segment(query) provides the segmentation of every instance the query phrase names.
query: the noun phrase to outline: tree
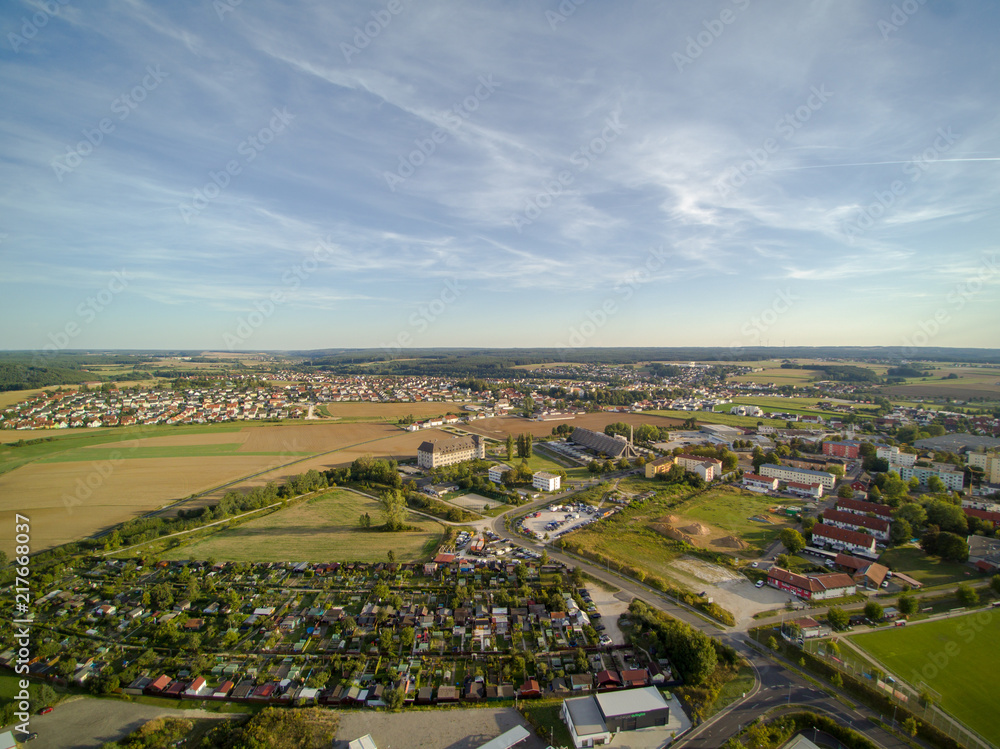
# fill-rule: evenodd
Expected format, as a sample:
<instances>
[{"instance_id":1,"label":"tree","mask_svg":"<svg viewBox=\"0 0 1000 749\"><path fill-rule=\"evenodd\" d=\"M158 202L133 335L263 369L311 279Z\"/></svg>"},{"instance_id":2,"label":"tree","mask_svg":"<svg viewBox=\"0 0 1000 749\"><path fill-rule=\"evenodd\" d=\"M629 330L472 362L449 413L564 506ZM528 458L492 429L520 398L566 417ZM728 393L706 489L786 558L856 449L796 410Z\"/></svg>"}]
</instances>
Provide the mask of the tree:
<instances>
[{"instance_id":1,"label":"tree","mask_svg":"<svg viewBox=\"0 0 1000 749\"><path fill-rule=\"evenodd\" d=\"M507 460L509 461L513 460L514 455L515 443L515 439L513 434L508 434L506 438L506 448Z\"/></svg>"},{"instance_id":2,"label":"tree","mask_svg":"<svg viewBox=\"0 0 1000 749\"><path fill-rule=\"evenodd\" d=\"M967 582L963 582L958 585L956 592L956 598L962 605L968 607L976 605L979 600L978 592Z\"/></svg>"},{"instance_id":3,"label":"tree","mask_svg":"<svg viewBox=\"0 0 1000 749\"><path fill-rule=\"evenodd\" d=\"M897 607L901 614L908 616L915 614L918 610L919 606L917 599L909 595L901 595L898 600Z\"/></svg>"},{"instance_id":4,"label":"tree","mask_svg":"<svg viewBox=\"0 0 1000 749\"><path fill-rule=\"evenodd\" d=\"M1000 595L1000 574L996 574L991 579L991 586L994 592Z\"/></svg>"},{"instance_id":5,"label":"tree","mask_svg":"<svg viewBox=\"0 0 1000 749\"><path fill-rule=\"evenodd\" d=\"M390 549L387 552L387 561L391 564L395 563L396 557L394 550Z\"/></svg>"},{"instance_id":6,"label":"tree","mask_svg":"<svg viewBox=\"0 0 1000 749\"><path fill-rule=\"evenodd\" d=\"M921 724L917 721L915 717L911 716L902 721L902 725L905 731L912 737L916 736L920 728Z\"/></svg>"},{"instance_id":7,"label":"tree","mask_svg":"<svg viewBox=\"0 0 1000 749\"><path fill-rule=\"evenodd\" d=\"M864 615L870 622L875 623L881 621L884 615L884 608L876 601L870 600L865 604L864 611Z\"/></svg>"},{"instance_id":8,"label":"tree","mask_svg":"<svg viewBox=\"0 0 1000 749\"><path fill-rule=\"evenodd\" d=\"M846 629L849 625L850 618L847 612L838 607L831 607L827 613L827 619L832 629L839 631Z\"/></svg>"},{"instance_id":9,"label":"tree","mask_svg":"<svg viewBox=\"0 0 1000 749\"><path fill-rule=\"evenodd\" d=\"M788 551L793 554L797 553L806 547L806 542L802 535L796 530L792 528L785 528L779 534L779 539Z\"/></svg>"},{"instance_id":10,"label":"tree","mask_svg":"<svg viewBox=\"0 0 1000 749\"><path fill-rule=\"evenodd\" d=\"M386 490L380 497L381 510L385 521L385 529L391 531L398 531L403 528L406 508L405 500L402 495L398 490Z\"/></svg>"},{"instance_id":11,"label":"tree","mask_svg":"<svg viewBox=\"0 0 1000 749\"><path fill-rule=\"evenodd\" d=\"M913 532L911 524L905 518L898 518L891 524L890 533L890 543L895 546L907 543L913 536Z\"/></svg>"},{"instance_id":12,"label":"tree","mask_svg":"<svg viewBox=\"0 0 1000 749\"><path fill-rule=\"evenodd\" d=\"M838 498L844 498L848 499L852 497L854 492L850 484L844 483L838 488L837 493Z\"/></svg>"},{"instance_id":13,"label":"tree","mask_svg":"<svg viewBox=\"0 0 1000 749\"><path fill-rule=\"evenodd\" d=\"M928 525L936 525L943 531L963 536L968 535L968 525L965 514L960 506L940 499L934 499L924 504Z\"/></svg>"},{"instance_id":14,"label":"tree","mask_svg":"<svg viewBox=\"0 0 1000 749\"><path fill-rule=\"evenodd\" d=\"M929 491L933 494L943 494L947 493L947 488L941 479L935 475L931 475L928 479L927 485Z\"/></svg>"},{"instance_id":15,"label":"tree","mask_svg":"<svg viewBox=\"0 0 1000 749\"><path fill-rule=\"evenodd\" d=\"M773 635L768 638L767 645L771 650L777 651L779 648L779 644L776 638Z\"/></svg>"},{"instance_id":16,"label":"tree","mask_svg":"<svg viewBox=\"0 0 1000 749\"><path fill-rule=\"evenodd\" d=\"M830 680L832 685L837 688L843 688L843 678L839 673L835 673Z\"/></svg>"},{"instance_id":17,"label":"tree","mask_svg":"<svg viewBox=\"0 0 1000 749\"><path fill-rule=\"evenodd\" d=\"M389 710L396 711L401 709L404 703L405 696L401 689L392 688L385 691L382 698Z\"/></svg>"}]
</instances>

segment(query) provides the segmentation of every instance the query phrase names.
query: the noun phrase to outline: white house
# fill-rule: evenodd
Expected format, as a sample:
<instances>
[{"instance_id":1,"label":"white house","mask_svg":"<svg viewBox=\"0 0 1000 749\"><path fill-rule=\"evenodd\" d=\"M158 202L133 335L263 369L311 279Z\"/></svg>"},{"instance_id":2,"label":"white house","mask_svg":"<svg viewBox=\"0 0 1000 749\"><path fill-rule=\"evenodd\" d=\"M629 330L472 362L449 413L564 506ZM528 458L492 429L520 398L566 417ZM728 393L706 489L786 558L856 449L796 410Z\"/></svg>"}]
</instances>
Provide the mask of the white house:
<instances>
[{"instance_id":1,"label":"white house","mask_svg":"<svg viewBox=\"0 0 1000 749\"><path fill-rule=\"evenodd\" d=\"M539 490L550 492L559 490L561 485L561 476L543 471L539 471L533 474L532 482L533 487Z\"/></svg>"},{"instance_id":2,"label":"white house","mask_svg":"<svg viewBox=\"0 0 1000 749\"><path fill-rule=\"evenodd\" d=\"M512 470L509 466L502 464L498 464L491 466L488 470L488 479L495 484L499 484L502 483L504 474Z\"/></svg>"}]
</instances>

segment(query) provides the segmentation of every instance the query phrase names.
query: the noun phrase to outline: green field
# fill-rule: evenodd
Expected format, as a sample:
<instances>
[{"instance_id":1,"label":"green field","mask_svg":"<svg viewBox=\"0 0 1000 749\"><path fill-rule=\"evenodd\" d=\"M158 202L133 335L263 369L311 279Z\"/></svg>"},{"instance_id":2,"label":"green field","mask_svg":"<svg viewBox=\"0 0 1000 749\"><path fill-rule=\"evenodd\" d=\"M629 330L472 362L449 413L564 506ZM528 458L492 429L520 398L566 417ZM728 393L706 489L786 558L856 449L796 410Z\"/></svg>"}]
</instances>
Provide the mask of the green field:
<instances>
[{"instance_id":1,"label":"green field","mask_svg":"<svg viewBox=\"0 0 1000 749\"><path fill-rule=\"evenodd\" d=\"M44 430L15 433L18 438L28 441L39 439L48 441L16 447L7 442L0 443L0 473L4 473L36 460L49 459L71 450L98 445L114 445L120 443L129 443L128 450L132 452L133 441L152 437L208 433L239 432L246 425L241 423L226 423L222 424L179 426L143 426L92 430L88 429Z\"/></svg>"},{"instance_id":2,"label":"green field","mask_svg":"<svg viewBox=\"0 0 1000 749\"><path fill-rule=\"evenodd\" d=\"M243 443L215 444L127 447L106 447L68 450L46 458L39 459L38 463L52 463L128 459L207 457L232 456L236 457L259 456L310 456L313 452L238 452Z\"/></svg>"},{"instance_id":3,"label":"green field","mask_svg":"<svg viewBox=\"0 0 1000 749\"><path fill-rule=\"evenodd\" d=\"M971 569L968 565L944 561L936 557L930 557L917 547L905 546L887 550L879 559L880 563L890 567L893 571L902 572L914 578L928 587L962 582L977 579L982 576Z\"/></svg>"},{"instance_id":4,"label":"green field","mask_svg":"<svg viewBox=\"0 0 1000 749\"><path fill-rule=\"evenodd\" d=\"M710 411L687 411L665 410L650 410L643 413L684 420L693 418L699 423L712 423L733 426L756 426L759 419L755 417L748 417Z\"/></svg>"},{"instance_id":5,"label":"green field","mask_svg":"<svg viewBox=\"0 0 1000 749\"><path fill-rule=\"evenodd\" d=\"M674 515L681 519L671 524L679 528L696 521L712 526L711 534L692 538L695 544L718 552L751 556L772 542L781 529L789 526L780 516L767 514L767 508L778 503L736 489L720 488L695 495L687 488L670 488L662 491L660 495L637 506L629 507L606 520L568 535L567 542L572 547L622 565L640 566L652 573L666 578L677 574L670 564L692 548L662 534L651 525L663 522L666 515ZM713 540L729 535L738 536L752 547L741 551L713 544ZM652 481L631 479L621 486L626 491L641 491L659 487ZM748 519L757 514L771 517L775 523L763 524ZM595 494L598 499L604 491L595 487L580 495L585 498Z\"/></svg>"},{"instance_id":6,"label":"green field","mask_svg":"<svg viewBox=\"0 0 1000 749\"><path fill-rule=\"evenodd\" d=\"M1000 744L1000 716L994 679L1000 668L1000 611L987 610L973 614L853 636L851 641L868 652L886 666L890 672L918 689L923 682L940 695L940 706L994 743Z\"/></svg>"},{"instance_id":7,"label":"green field","mask_svg":"<svg viewBox=\"0 0 1000 749\"><path fill-rule=\"evenodd\" d=\"M373 562L385 561L389 550L393 551L398 562L423 561L431 556L442 540L443 530L441 524L410 513L407 522L419 530L394 533L360 529L359 518L362 513L370 514L374 524L382 523L378 502L348 490L335 490L320 496L239 525L216 532L209 536L168 550L160 557L169 560L206 559L210 557L220 561L260 561L323 562L340 561Z\"/></svg>"},{"instance_id":8,"label":"green field","mask_svg":"<svg viewBox=\"0 0 1000 749\"><path fill-rule=\"evenodd\" d=\"M767 512L769 508L779 505L786 506L803 506L804 502L793 500L762 497L746 491L721 489L711 491L690 500L671 511L675 514L687 518L692 518L717 527L741 538L761 551L773 543L781 529L792 526L784 517ZM772 524L749 520L753 516L762 516L772 519Z\"/></svg>"},{"instance_id":9,"label":"green field","mask_svg":"<svg viewBox=\"0 0 1000 749\"><path fill-rule=\"evenodd\" d=\"M588 480L594 476L584 467L570 467L562 465L551 459L545 455L540 455L537 449L532 451L532 456L525 460L532 472L543 471L554 473L561 471L565 471L569 480ZM523 460L515 457L512 461L503 460L499 461L513 466L519 465Z\"/></svg>"}]
</instances>

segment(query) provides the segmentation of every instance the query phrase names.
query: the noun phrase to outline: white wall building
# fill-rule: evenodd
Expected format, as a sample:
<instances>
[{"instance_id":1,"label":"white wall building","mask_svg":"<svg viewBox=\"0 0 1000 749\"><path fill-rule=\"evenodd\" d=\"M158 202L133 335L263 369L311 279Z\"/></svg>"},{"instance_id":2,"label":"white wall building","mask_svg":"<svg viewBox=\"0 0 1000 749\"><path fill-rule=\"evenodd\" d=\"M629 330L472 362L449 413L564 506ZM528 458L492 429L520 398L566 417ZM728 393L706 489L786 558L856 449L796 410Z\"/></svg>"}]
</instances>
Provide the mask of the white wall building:
<instances>
[{"instance_id":1,"label":"white wall building","mask_svg":"<svg viewBox=\"0 0 1000 749\"><path fill-rule=\"evenodd\" d=\"M539 471L533 474L532 482L533 487L539 490L550 492L559 490L561 485L561 476L542 471Z\"/></svg>"}]
</instances>

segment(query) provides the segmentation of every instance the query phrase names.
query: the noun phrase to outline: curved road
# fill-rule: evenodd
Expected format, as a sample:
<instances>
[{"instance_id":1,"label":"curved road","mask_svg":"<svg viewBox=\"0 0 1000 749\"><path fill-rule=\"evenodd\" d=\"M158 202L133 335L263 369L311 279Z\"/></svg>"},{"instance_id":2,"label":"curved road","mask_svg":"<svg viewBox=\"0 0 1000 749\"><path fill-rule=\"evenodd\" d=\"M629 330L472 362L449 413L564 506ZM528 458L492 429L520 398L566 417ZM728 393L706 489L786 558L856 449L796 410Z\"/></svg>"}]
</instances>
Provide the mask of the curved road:
<instances>
[{"instance_id":1,"label":"curved road","mask_svg":"<svg viewBox=\"0 0 1000 749\"><path fill-rule=\"evenodd\" d=\"M749 645L746 633L711 621L690 609L635 581L615 575L587 561L548 548L549 557L570 567L578 567L593 577L608 583L660 610L735 648L754 668L758 680L754 690L741 700L696 728L676 745L696 749L716 749L744 726L769 710L796 704L806 709L827 713L841 724L849 726L885 749L910 749L909 745L873 724L869 719L880 717L862 704L850 709L777 661L762 655ZM491 521L492 530L501 537L521 545L528 545L525 538L509 532L504 527L504 516L525 514L577 492L573 489L508 510Z\"/></svg>"}]
</instances>

